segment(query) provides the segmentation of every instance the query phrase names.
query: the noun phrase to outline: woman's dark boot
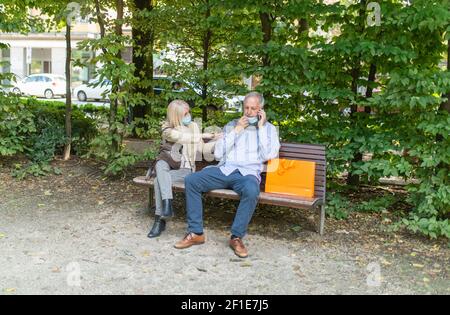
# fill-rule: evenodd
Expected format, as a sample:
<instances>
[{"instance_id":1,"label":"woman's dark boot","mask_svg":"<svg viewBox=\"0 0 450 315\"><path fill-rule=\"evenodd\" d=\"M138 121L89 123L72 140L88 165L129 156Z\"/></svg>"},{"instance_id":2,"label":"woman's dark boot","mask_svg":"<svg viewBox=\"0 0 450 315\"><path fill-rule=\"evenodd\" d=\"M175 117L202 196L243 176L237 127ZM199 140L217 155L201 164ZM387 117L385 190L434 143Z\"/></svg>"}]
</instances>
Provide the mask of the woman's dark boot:
<instances>
[{"instance_id":1,"label":"woman's dark boot","mask_svg":"<svg viewBox=\"0 0 450 315\"><path fill-rule=\"evenodd\" d=\"M149 238L154 238L160 236L163 231L165 230L166 224L165 220L160 218L162 217L160 216L155 216L155 220L151 230L150 231L148 235Z\"/></svg>"},{"instance_id":2,"label":"woman's dark boot","mask_svg":"<svg viewBox=\"0 0 450 315\"><path fill-rule=\"evenodd\" d=\"M172 204L173 200L171 199L165 199L167 200L163 200L163 204L162 208L161 217L165 219L168 218L170 218L174 216L173 206Z\"/></svg>"}]
</instances>

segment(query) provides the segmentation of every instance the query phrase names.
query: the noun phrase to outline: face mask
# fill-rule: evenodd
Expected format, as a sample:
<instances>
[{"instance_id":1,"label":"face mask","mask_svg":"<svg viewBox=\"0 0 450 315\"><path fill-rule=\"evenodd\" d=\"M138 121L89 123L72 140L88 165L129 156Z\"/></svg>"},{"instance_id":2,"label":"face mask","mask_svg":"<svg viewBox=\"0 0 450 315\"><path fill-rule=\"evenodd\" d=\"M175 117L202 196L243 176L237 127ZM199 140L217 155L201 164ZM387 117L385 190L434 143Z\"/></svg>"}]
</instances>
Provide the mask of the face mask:
<instances>
[{"instance_id":1,"label":"face mask","mask_svg":"<svg viewBox=\"0 0 450 315\"><path fill-rule=\"evenodd\" d=\"M182 121L182 122L184 126L188 126L192 121L192 119L191 115L188 115L184 117Z\"/></svg>"},{"instance_id":2,"label":"face mask","mask_svg":"<svg viewBox=\"0 0 450 315\"><path fill-rule=\"evenodd\" d=\"M259 120L258 117L259 116L254 116L256 117L248 117L248 119L249 125L254 126L256 126L257 125Z\"/></svg>"}]
</instances>

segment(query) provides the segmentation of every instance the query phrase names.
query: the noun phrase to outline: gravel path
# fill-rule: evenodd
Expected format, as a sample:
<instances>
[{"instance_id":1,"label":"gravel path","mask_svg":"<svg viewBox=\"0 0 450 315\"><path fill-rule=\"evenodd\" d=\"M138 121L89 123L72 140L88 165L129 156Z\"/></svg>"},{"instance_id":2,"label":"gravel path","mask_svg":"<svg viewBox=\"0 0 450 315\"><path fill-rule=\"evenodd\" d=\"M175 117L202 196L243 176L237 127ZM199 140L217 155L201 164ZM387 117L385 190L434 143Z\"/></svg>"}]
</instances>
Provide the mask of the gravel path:
<instances>
[{"instance_id":1,"label":"gravel path","mask_svg":"<svg viewBox=\"0 0 450 315\"><path fill-rule=\"evenodd\" d=\"M252 229L245 242L250 252L249 259L238 259L227 246L229 220L216 219L206 227L207 242L203 245L184 250L176 250L172 245L183 236L185 225L182 213L169 226L161 238L151 240L145 237L153 217L142 208L146 198L144 191L131 185L128 181L108 182L100 178L92 178L76 169L66 170L63 185L60 177L17 182L4 173L0 174L0 294L379 294L403 294L426 293L450 294L448 272L448 248L438 247L441 254L437 259L426 260L423 266L414 263L416 256L409 253L389 255L386 251L358 240L357 231L344 233L330 230L323 239L312 231L303 231L295 238L273 237L258 232L258 220L252 225ZM426 272L437 269L438 273L431 277ZM430 250L440 245L424 244ZM119 198L122 194L131 198Z\"/></svg>"}]
</instances>

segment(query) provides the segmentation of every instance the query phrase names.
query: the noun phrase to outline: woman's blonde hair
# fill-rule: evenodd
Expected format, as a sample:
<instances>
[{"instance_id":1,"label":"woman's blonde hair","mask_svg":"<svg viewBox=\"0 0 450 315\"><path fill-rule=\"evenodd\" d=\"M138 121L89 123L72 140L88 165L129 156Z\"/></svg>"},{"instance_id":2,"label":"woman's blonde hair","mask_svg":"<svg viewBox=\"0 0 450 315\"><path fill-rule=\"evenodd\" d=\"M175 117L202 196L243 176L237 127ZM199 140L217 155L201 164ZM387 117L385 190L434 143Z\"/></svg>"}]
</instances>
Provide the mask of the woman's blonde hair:
<instances>
[{"instance_id":1,"label":"woman's blonde hair","mask_svg":"<svg viewBox=\"0 0 450 315\"><path fill-rule=\"evenodd\" d=\"M182 121L184 117L186 108L189 108L189 104L182 100L174 100L168 105L167 114L167 121L170 127L174 128L182 125Z\"/></svg>"}]
</instances>

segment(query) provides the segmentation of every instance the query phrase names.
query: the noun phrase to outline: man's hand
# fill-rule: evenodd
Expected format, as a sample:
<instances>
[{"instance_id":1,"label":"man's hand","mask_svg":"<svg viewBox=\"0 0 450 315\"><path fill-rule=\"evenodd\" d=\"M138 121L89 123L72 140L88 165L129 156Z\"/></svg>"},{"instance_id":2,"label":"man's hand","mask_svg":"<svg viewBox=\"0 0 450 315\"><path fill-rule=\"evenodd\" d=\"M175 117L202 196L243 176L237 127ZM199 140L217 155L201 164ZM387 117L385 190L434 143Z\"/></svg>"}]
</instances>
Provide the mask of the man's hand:
<instances>
[{"instance_id":1,"label":"man's hand","mask_svg":"<svg viewBox=\"0 0 450 315\"><path fill-rule=\"evenodd\" d=\"M264 126L267 121L267 115L265 111L264 110L260 110L258 113L259 117L258 127L261 128Z\"/></svg>"},{"instance_id":2,"label":"man's hand","mask_svg":"<svg viewBox=\"0 0 450 315\"><path fill-rule=\"evenodd\" d=\"M239 134L240 133L249 126L249 122L247 117L245 116L243 116L238 122L236 127L235 128L235 132Z\"/></svg>"}]
</instances>

